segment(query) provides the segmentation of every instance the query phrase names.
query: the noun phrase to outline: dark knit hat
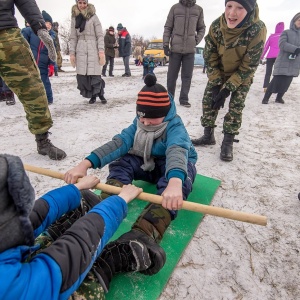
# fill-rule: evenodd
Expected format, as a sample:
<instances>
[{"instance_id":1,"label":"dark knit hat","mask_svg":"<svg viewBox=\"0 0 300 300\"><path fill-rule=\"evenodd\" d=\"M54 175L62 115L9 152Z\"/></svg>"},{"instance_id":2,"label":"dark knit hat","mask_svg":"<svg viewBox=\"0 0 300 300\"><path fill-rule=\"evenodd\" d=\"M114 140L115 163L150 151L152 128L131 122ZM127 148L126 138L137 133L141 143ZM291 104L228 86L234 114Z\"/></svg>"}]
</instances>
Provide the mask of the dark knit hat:
<instances>
[{"instance_id":1,"label":"dark knit hat","mask_svg":"<svg viewBox=\"0 0 300 300\"><path fill-rule=\"evenodd\" d=\"M88 0L83 0L87 3L88 3ZM79 0L75 0L76 4L78 1Z\"/></svg>"},{"instance_id":2,"label":"dark knit hat","mask_svg":"<svg viewBox=\"0 0 300 300\"><path fill-rule=\"evenodd\" d=\"M44 17L45 22L50 22L52 25L53 22L52 18L47 12L43 10L42 13L43 19Z\"/></svg>"},{"instance_id":3,"label":"dark knit hat","mask_svg":"<svg viewBox=\"0 0 300 300\"><path fill-rule=\"evenodd\" d=\"M124 28L122 24L123 23L119 23L117 26L117 29L118 31L123 29Z\"/></svg>"},{"instance_id":4,"label":"dark knit hat","mask_svg":"<svg viewBox=\"0 0 300 300\"><path fill-rule=\"evenodd\" d=\"M171 104L167 90L161 85L156 83L157 80L154 74L147 74L144 80L145 84L146 84L138 94L137 104L136 109L138 117L149 118L158 118L165 117L168 113L170 109Z\"/></svg>"},{"instance_id":5,"label":"dark knit hat","mask_svg":"<svg viewBox=\"0 0 300 300\"><path fill-rule=\"evenodd\" d=\"M109 29L109 31L114 31L114 27L112 26L110 26Z\"/></svg>"},{"instance_id":6,"label":"dark knit hat","mask_svg":"<svg viewBox=\"0 0 300 300\"><path fill-rule=\"evenodd\" d=\"M22 162L19 157L5 154L1 154L0 157L0 234L1 238L0 249L0 253L10 248L22 245L32 246L34 243L33 229L29 217L33 207L34 201L34 190L25 172Z\"/></svg>"},{"instance_id":7,"label":"dark knit hat","mask_svg":"<svg viewBox=\"0 0 300 300\"><path fill-rule=\"evenodd\" d=\"M256 0L234 0L234 1L239 3L245 8L248 13L254 10L256 4ZM228 1L231 1L229 0L225 0L225 5L226 5Z\"/></svg>"}]
</instances>

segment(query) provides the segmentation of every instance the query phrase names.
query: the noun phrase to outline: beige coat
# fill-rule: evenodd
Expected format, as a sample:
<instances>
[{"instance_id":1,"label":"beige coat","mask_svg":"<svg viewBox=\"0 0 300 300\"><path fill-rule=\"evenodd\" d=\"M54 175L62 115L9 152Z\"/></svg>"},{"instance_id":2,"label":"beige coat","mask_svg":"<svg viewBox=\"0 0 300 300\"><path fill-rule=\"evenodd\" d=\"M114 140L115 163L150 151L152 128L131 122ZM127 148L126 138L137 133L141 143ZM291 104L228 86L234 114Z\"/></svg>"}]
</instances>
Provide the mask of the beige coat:
<instances>
[{"instance_id":1,"label":"beige coat","mask_svg":"<svg viewBox=\"0 0 300 300\"><path fill-rule=\"evenodd\" d=\"M102 69L99 63L99 52L100 50L104 51L104 43L103 32L101 24L95 12L95 6L89 3L87 9L83 13L86 19L85 29L81 32L77 29L75 29L75 19L80 13L80 12L76 4L72 8L71 30L70 39L70 54L75 54L76 58L76 68L77 74L84 75L101 75Z\"/></svg>"}]
</instances>

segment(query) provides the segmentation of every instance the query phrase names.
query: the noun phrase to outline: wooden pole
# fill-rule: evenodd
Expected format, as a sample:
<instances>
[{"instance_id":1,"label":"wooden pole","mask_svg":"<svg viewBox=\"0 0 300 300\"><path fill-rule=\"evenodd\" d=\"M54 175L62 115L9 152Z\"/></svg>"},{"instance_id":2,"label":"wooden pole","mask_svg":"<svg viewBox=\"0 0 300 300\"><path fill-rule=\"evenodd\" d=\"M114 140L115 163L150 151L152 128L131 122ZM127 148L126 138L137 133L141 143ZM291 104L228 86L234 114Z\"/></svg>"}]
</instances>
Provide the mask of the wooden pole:
<instances>
[{"instance_id":1,"label":"wooden pole","mask_svg":"<svg viewBox=\"0 0 300 300\"><path fill-rule=\"evenodd\" d=\"M259 215L241 212L223 208L204 205L188 201L184 201L183 204L182 209L216 216L239 221L265 226L267 225L267 217ZM42 168L25 164L24 165L25 170L35 173L63 180L64 178L64 174L55 171ZM137 199L157 204L161 204L163 197L158 195L155 195L148 193L143 192L138 195ZM101 183L99 183L95 188L99 189L105 192L112 194L119 194L121 188Z\"/></svg>"}]
</instances>

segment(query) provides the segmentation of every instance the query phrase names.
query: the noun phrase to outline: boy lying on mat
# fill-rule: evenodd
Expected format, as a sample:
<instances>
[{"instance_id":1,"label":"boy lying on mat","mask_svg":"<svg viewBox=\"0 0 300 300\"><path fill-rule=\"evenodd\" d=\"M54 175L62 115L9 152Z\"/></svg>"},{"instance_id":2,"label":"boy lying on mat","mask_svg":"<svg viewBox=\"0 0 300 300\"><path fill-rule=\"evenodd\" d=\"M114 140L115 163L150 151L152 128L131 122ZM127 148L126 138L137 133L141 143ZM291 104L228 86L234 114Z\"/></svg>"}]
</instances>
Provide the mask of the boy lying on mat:
<instances>
[{"instance_id":1,"label":"boy lying on mat","mask_svg":"<svg viewBox=\"0 0 300 300\"><path fill-rule=\"evenodd\" d=\"M109 244L104 248L109 258L115 261L115 268L111 270L111 275L119 272L138 271L150 276L158 272L164 266L166 259L165 251L158 245L171 221L175 219L178 211L192 190L192 185L196 175L195 164L197 160L197 154L181 119L176 113L176 109L173 98L162 85L156 83L156 75L148 74L144 81L146 85L138 94L136 105L137 115L130 126L124 129L109 142L96 149L85 159L63 176L67 183L75 183L77 179L86 175L89 168L102 168L109 163L109 174L106 184L120 187L126 184L130 184L134 180L141 180L156 184L157 194L163 196L162 205L154 204L148 204L133 225L131 230ZM145 256L134 255L137 261L129 267L122 263L135 252L133 241L137 241L145 245L149 255ZM102 192L99 197L89 192L89 198L105 199L109 194ZM108 290L112 275L105 279L104 289ZM113 251L117 247L122 247L124 251L121 255ZM101 275L102 267L109 267L103 265L97 269Z\"/></svg>"}]
</instances>

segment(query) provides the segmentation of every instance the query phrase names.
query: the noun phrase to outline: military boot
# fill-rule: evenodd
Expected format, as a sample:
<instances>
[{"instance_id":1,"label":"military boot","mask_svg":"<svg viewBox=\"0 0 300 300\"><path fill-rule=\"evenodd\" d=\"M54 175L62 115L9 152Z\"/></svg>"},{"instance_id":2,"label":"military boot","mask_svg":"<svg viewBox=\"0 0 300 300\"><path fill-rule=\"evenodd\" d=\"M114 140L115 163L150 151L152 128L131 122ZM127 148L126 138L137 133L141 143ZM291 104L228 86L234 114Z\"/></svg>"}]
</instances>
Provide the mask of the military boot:
<instances>
[{"instance_id":1,"label":"military boot","mask_svg":"<svg viewBox=\"0 0 300 300\"><path fill-rule=\"evenodd\" d=\"M108 291L110 282L114 275L121 272L140 272L149 275L157 273L164 265L166 260L166 256L164 250L152 239L144 233L137 230L131 230L121 236L116 240L106 245L102 252L93 265L93 270L106 293Z\"/></svg>"},{"instance_id":2,"label":"military boot","mask_svg":"<svg viewBox=\"0 0 300 300\"><path fill-rule=\"evenodd\" d=\"M220 159L224 161L232 161L233 159L233 149L234 135L232 134L224 133L224 138L221 147Z\"/></svg>"},{"instance_id":3,"label":"military boot","mask_svg":"<svg viewBox=\"0 0 300 300\"><path fill-rule=\"evenodd\" d=\"M88 211L96 205L101 202L101 200L97 195L92 192L88 190L82 190L81 193L82 198L81 201L80 206L74 210L64 215L54 223L50 225L47 229L47 233L52 239L54 241L62 235L68 229L80 218L85 215Z\"/></svg>"},{"instance_id":4,"label":"military boot","mask_svg":"<svg viewBox=\"0 0 300 300\"><path fill-rule=\"evenodd\" d=\"M54 146L48 138L49 134L49 132L46 132L42 134L37 134L35 135L37 144L37 150L39 154L44 155L48 155L50 159L55 160L61 160L67 156L65 152L62 150Z\"/></svg>"},{"instance_id":5,"label":"military boot","mask_svg":"<svg viewBox=\"0 0 300 300\"><path fill-rule=\"evenodd\" d=\"M204 130L204 135L201 137L197 139L192 139L192 142L194 146L214 145L216 144L216 141L214 135L214 128L210 127L205 127Z\"/></svg>"},{"instance_id":6,"label":"military boot","mask_svg":"<svg viewBox=\"0 0 300 300\"><path fill-rule=\"evenodd\" d=\"M14 93L11 91L7 91L6 93L5 91L6 99L6 105L15 105L15 100Z\"/></svg>"}]
</instances>

